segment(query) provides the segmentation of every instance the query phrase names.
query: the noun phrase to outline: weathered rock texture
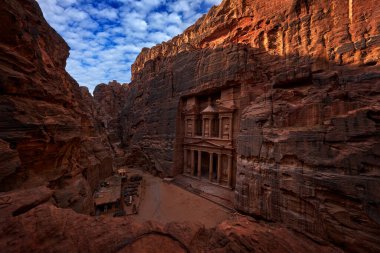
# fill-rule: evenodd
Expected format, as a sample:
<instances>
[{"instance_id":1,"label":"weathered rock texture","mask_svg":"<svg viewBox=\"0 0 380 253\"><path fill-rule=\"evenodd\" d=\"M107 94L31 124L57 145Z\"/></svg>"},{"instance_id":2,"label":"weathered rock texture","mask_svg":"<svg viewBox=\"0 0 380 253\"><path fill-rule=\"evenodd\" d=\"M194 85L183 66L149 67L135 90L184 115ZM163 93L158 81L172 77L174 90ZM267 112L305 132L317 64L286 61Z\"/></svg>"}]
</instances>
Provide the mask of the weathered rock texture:
<instances>
[{"instance_id":1,"label":"weathered rock texture","mask_svg":"<svg viewBox=\"0 0 380 253\"><path fill-rule=\"evenodd\" d=\"M63 40L45 21L38 5L35 1L4 0L0 6L0 159L0 191L7 191L22 188L32 188L47 184L53 191L53 196L57 205L61 207L69 207L79 212L88 213L93 210L92 192L99 180L112 172L112 157L107 146L107 140L102 140L99 134L101 128L95 123L92 100L87 88L80 88L65 70L66 59L69 53L69 48Z\"/></svg>"},{"instance_id":2,"label":"weathered rock texture","mask_svg":"<svg viewBox=\"0 0 380 253\"><path fill-rule=\"evenodd\" d=\"M243 217L235 216L212 229L205 229L202 224L170 223L164 226L153 222L138 224L127 218L93 217L76 213L68 209L60 209L50 204L49 200L53 194L51 190L45 187L40 187L19 192L0 194L0 230L2 234L0 241L1 248L7 252L131 252L136 253L171 252L175 253L184 252L260 252L264 253L271 252L320 252L339 253L343 251L328 245L319 245L311 240L277 225L269 225L258 223Z\"/></svg>"},{"instance_id":3,"label":"weathered rock texture","mask_svg":"<svg viewBox=\"0 0 380 253\"><path fill-rule=\"evenodd\" d=\"M116 81L112 81L107 84L100 84L96 86L93 93L94 97L96 119L100 122L105 131L109 143L113 153L115 167L120 167L126 164L125 153L121 142L122 140L122 128L120 122L120 114L124 106L127 97L128 89L128 84L121 84Z\"/></svg>"},{"instance_id":4,"label":"weathered rock texture","mask_svg":"<svg viewBox=\"0 0 380 253\"><path fill-rule=\"evenodd\" d=\"M376 252L380 250L379 173L380 140L379 133L380 112L379 99L380 11L376 1L305 0L261 1L226 0L181 35L168 42L142 52L133 67L133 81L127 93L126 104L120 119L123 130L123 144L128 146L130 161L167 175L182 173L182 137L181 98L191 94L202 94L233 86L240 87L240 128L234 130L237 159L236 192L236 208L251 215L278 222L316 240L325 239L349 251ZM69 207L84 214L92 211L91 193L98 180L112 171L112 155L108 149L109 135L96 120L96 105L87 90L79 86L64 70L69 47L46 23L36 2L31 0L4 0L0 6L0 190L10 192L0 194L0 247L10 252L41 251L71 252L76 251L99 252L165 250L201 252L340 252L334 248L321 246L282 227L256 224L242 218L224 222L214 229L208 230L196 225L170 224L164 227L156 224L137 225L127 219L95 218L55 207ZM104 120L108 125L113 118Z\"/></svg>"},{"instance_id":5,"label":"weathered rock texture","mask_svg":"<svg viewBox=\"0 0 380 253\"><path fill-rule=\"evenodd\" d=\"M133 66L133 79L122 118L123 134L124 141L136 163L158 171L164 175L175 175L182 172L182 116L179 110L182 97L192 94L210 93L221 88L240 86L240 129L234 129L238 137L236 141L237 163L235 206L239 210L268 220L280 222L315 239L321 238L331 241L349 251L374 252L380 250L380 105L380 68L379 64L380 46L380 9L377 1L305 0L259 1L225 0L183 33L170 41L142 51Z\"/></svg>"}]
</instances>

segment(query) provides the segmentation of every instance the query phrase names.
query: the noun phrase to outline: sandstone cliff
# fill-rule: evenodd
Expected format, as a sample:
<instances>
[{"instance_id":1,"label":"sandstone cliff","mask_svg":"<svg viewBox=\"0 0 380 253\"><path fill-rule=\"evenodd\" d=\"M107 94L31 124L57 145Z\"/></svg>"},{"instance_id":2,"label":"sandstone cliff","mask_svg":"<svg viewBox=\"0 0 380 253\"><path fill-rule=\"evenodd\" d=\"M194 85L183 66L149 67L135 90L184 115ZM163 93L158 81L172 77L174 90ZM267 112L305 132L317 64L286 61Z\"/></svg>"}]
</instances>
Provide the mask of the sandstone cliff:
<instances>
[{"instance_id":1,"label":"sandstone cliff","mask_svg":"<svg viewBox=\"0 0 380 253\"><path fill-rule=\"evenodd\" d=\"M77 84L64 70L68 49L66 43L47 25L35 1L23 0L5 0L0 7L1 34L0 57L1 89L0 100L0 163L1 189L0 198L0 246L3 251L12 252L250 252L255 248L259 252L309 251L322 252L342 252L338 249L327 245L320 245L282 227L262 224L256 224L253 220L237 216L213 229L206 229L201 225L172 223L165 226L153 223L137 224L126 218L93 217L76 213L69 209L63 209L57 207L69 207L79 212L90 212L92 205L91 190L99 179L107 175L112 169L111 152L107 149L105 144L114 142L102 138L110 134L108 127L116 116L120 104L115 103L113 108L102 106L106 103L114 103L114 97L109 97L109 89L113 91L123 91L117 83L106 87L99 86L95 93L105 97L95 98L96 104L86 88L79 88ZM113 114L107 118L107 112Z\"/></svg>"},{"instance_id":2,"label":"sandstone cliff","mask_svg":"<svg viewBox=\"0 0 380 253\"><path fill-rule=\"evenodd\" d=\"M92 193L99 180L112 172L112 159L107 142L100 137L99 133L102 129L96 122L94 116L94 107L91 96L86 88L80 88L75 80L71 78L65 70L66 59L69 54L69 48L66 43L45 21L38 5L35 1L18 1L4 0L0 7L0 161L0 191L8 191L23 188L32 188L45 185L53 189L53 197L57 205L61 207L69 207L79 212L86 213L92 212L93 206Z\"/></svg>"},{"instance_id":3,"label":"sandstone cliff","mask_svg":"<svg viewBox=\"0 0 380 253\"><path fill-rule=\"evenodd\" d=\"M151 49L144 49L133 66L133 81L126 95L124 109L120 116L123 143L128 149L130 163L142 165L163 175L182 174L182 98L192 94L201 94L231 87L239 87L239 129L234 129L237 169L235 191L235 206L239 210L262 219L278 222L299 232L295 233L279 225L256 223L246 218L234 217L213 229L191 224L136 224L125 218L94 218L56 207L69 207L78 212L89 213L92 207L91 193L98 180L112 171L112 148L120 144L109 140L116 113L109 118L99 109L104 98L92 99L86 88L81 88L64 70L68 49L67 44L47 25L36 2L31 0L3 0L0 10L0 191L0 206L1 248L11 252L30 251L46 251L135 252L139 250L171 250L178 252L341 252L333 247L320 245L325 239L351 252L379 252L379 148L379 88L380 84L379 55L379 9L375 1L305 0L248 1L226 0L178 37ZM120 103L111 96L114 109L119 110ZM97 94L108 94L108 90L100 87Z\"/></svg>"},{"instance_id":4,"label":"sandstone cliff","mask_svg":"<svg viewBox=\"0 0 380 253\"><path fill-rule=\"evenodd\" d=\"M183 33L169 41L142 51L133 66L133 79L122 118L124 144L128 146L131 156L136 163L164 175L174 175L182 173L183 169L181 100L186 96L210 92L231 87L238 87L240 91L240 127L234 131L237 160L236 164L235 207L243 212L268 220L280 222L317 240L321 238L331 241L349 251L374 252L380 250L380 188L380 117L380 96L378 91L380 87L380 9L376 0L362 1L329 1L293 0L259 1L225 0Z\"/></svg>"},{"instance_id":5,"label":"sandstone cliff","mask_svg":"<svg viewBox=\"0 0 380 253\"><path fill-rule=\"evenodd\" d=\"M98 84L94 90L93 96L95 107L95 116L105 131L106 137L112 149L114 163L114 167L120 167L126 164L125 152L121 143L122 139L122 129L120 121L120 114L122 110L127 99L128 89L128 84L121 84L116 81L112 81L107 84Z\"/></svg>"}]
</instances>

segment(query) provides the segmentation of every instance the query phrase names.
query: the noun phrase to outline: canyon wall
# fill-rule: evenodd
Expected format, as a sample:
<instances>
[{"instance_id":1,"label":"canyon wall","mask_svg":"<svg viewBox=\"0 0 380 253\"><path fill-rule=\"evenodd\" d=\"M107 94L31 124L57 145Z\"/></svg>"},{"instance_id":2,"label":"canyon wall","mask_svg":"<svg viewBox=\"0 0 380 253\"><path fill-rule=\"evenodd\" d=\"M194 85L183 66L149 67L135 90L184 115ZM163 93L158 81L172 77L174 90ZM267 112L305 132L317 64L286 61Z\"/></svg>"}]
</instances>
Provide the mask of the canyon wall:
<instances>
[{"instance_id":1,"label":"canyon wall","mask_svg":"<svg viewBox=\"0 0 380 253\"><path fill-rule=\"evenodd\" d=\"M95 87L93 94L93 98L95 106L95 118L99 121L106 136L109 144L111 148L113 156L114 166L116 168L124 166L126 164L125 153L122 142L122 129L120 121L121 119L120 115L127 97L129 86L127 83L121 84L116 81L112 81L107 84L100 84Z\"/></svg>"},{"instance_id":2,"label":"canyon wall","mask_svg":"<svg viewBox=\"0 0 380 253\"><path fill-rule=\"evenodd\" d=\"M0 161L0 191L10 191L20 189L31 189L44 185L53 190L53 201L60 207L68 207L82 213L91 213L93 209L92 193L99 180L112 173L112 158L107 140L104 136L102 126L96 121L94 113L95 106L87 88L80 88L77 83L65 70L66 60L69 54L69 48L65 41L47 24L38 5L35 1L24 1L4 0L0 7Z\"/></svg>"},{"instance_id":3,"label":"canyon wall","mask_svg":"<svg viewBox=\"0 0 380 253\"><path fill-rule=\"evenodd\" d=\"M0 245L9 252L30 251L117 251L136 252L136 248L155 249L158 241L168 249L189 252L340 252L335 248L316 244L329 241L349 252L378 252L380 226L379 195L380 117L379 98L380 12L375 0L362 1L258 0L225 0L181 35L151 49L144 49L133 66L133 80L125 93L117 84L98 88L94 100L86 88L81 88L64 70L69 48L60 36L46 23L36 2L31 0L4 0L0 8L0 183L0 227L2 234ZM127 147L127 163L151 170L162 176L182 174L183 117L181 112L183 98L192 95L210 94L232 87L239 91L239 129L234 129L236 156L235 208L258 218L280 223L300 233L295 233L275 224L256 224L253 219L235 218L209 230L197 225L185 224L156 225L152 223L136 224L125 218L94 218L56 207L70 208L81 213L92 213L92 192L99 180L112 172L113 157L117 157L119 147ZM116 136L121 124L123 143L119 144ZM126 95L119 102L112 92ZM125 106L117 121L120 106Z\"/></svg>"},{"instance_id":4,"label":"canyon wall","mask_svg":"<svg viewBox=\"0 0 380 253\"><path fill-rule=\"evenodd\" d=\"M183 134L182 98L192 95L208 94L225 88L236 87L240 88L240 128L234 130L237 161L235 193L235 207L242 212L268 220L280 222L316 240L323 239L331 241L348 251L374 252L380 250L380 190L380 105L380 69L379 65L380 45L380 9L375 0L363 1L313 1L309 0L259 1L225 0L218 7L214 7L204 16L182 34L150 49L143 49L132 67L133 79L122 115L123 141L129 149L130 161L164 176L169 175L173 176L183 172L183 155L182 146Z\"/></svg>"},{"instance_id":5,"label":"canyon wall","mask_svg":"<svg viewBox=\"0 0 380 253\"><path fill-rule=\"evenodd\" d=\"M4 0L0 6L0 174L0 246L3 252L178 252L278 252L343 252L332 245L320 245L313 241L276 224L257 223L254 219L237 215L213 228L206 229L202 224L178 223L171 223L164 225L151 222L140 224L133 222L130 217L113 218L104 216L94 217L77 213L90 213L93 205L91 194L98 181L112 172L112 157L118 155L117 130L119 123L115 121L121 108L126 86L112 83L107 86L101 85L96 88L93 99L86 88L81 88L64 70L68 49L67 45L45 21L35 0Z\"/></svg>"}]
</instances>

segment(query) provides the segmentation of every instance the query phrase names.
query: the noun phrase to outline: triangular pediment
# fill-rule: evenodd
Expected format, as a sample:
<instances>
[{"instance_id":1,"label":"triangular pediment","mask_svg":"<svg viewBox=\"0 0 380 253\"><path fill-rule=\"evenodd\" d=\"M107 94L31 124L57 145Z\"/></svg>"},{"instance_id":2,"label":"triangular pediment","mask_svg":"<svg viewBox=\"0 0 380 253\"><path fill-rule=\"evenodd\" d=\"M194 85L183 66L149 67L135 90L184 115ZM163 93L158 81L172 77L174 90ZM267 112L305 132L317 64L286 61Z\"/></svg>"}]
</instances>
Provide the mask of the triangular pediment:
<instances>
[{"instance_id":1,"label":"triangular pediment","mask_svg":"<svg viewBox=\"0 0 380 253\"><path fill-rule=\"evenodd\" d=\"M202 114L213 114L218 112L216 108L210 105L206 107L201 113Z\"/></svg>"},{"instance_id":2,"label":"triangular pediment","mask_svg":"<svg viewBox=\"0 0 380 253\"><path fill-rule=\"evenodd\" d=\"M201 141L192 142L191 145L195 145L205 147L216 148L220 148L224 146L213 143L211 141L203 140L199 140Z\"/></svg>"}]
</instances>

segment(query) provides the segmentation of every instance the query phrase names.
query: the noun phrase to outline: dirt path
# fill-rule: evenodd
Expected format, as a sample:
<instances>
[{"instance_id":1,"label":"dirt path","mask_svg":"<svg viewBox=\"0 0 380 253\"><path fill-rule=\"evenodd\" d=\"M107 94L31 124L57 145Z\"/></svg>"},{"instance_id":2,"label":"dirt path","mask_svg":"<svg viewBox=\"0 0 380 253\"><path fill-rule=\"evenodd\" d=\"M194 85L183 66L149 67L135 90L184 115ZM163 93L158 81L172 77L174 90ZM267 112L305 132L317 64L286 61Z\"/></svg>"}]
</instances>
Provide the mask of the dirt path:
<instances>
[{"instance_id":1,"label":"dirt path","mask_svg":"<svg viewBox=\"0 0 380 253\"><path fill-rule=\"evenodd\" d=\"M143 174L139 171L138 173L142 174L144 179L143 199L140 206L138 215L130 216L134 219L141 222L152 220L164 223L176 221L182 222L186 221L202 223L207 227L212 227L229 217L230 211L205 199L184 190L174 185L163 182L162 179L158 178L146 173Z\"/></svg>"}]
</instances>

